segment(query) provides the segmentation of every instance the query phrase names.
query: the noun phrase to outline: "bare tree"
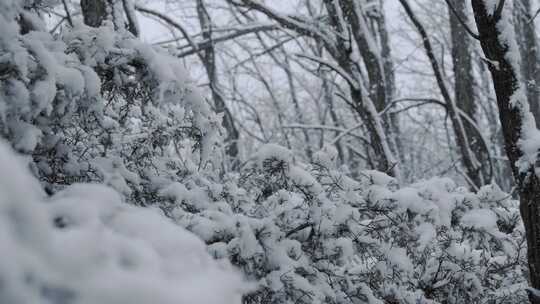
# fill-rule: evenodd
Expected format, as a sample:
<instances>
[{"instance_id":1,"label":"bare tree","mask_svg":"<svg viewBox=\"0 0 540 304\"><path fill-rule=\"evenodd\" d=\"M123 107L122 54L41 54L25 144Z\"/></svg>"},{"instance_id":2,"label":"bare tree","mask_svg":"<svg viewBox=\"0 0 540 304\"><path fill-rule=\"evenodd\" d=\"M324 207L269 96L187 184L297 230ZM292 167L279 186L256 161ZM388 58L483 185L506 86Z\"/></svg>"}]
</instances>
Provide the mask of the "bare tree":
<instances>
[{"instance_id":1,"label":"bare tree","mask_svg":"<svg viewBox=\"0 0 540 304\"><path fill-rule=\"evenodd\" d=\"M108 5L107 0L81 0L80 3L84 21L85 24L92 27L97 27L101 26L103 22L107 19L107 7Z\"/></svg>"},{"instance_id":2,"label":"bare tree","mask_svg":"<svg viewBox=\"0 0 540 304\"><path fill-rule=\"evenodd\" d=\"M522 59L522 63L521 67L522 75L526 85L527 95L530 105L531 111L535 118L536 124L540 126L540 91L538 87L540 84L540 70L538 52L538 47L539 47L536 35L535 26L531 12L531 0L516 0L514 3L514 18L518 42Z\"/></svg>"},{"instance_id":3,"label":"bare tree","mask_svg":"<svg viewBox=\"0 0 540 304\"><path fill-rule=\"evenodd\" d=\"M81 0L80 4L84 22L87 25L93 27L98 27L102 25L105 20L111 20L113 23L116 29L123 27L127 28L133 35L138 36L139 34L139 29L132 0L107 0Z\"/></svg>"},{"instance_id":4,"label":"bare tree","mask_svg":"<svg viewBox=\"0 0 540 304\"><path fill-rule=\"evenodd\" d=\"M473 54L471 37L467 31L467 16L466 3L463 1L456 1L448 0L449 6L450 35L452 44L451 49L454 77L454 97L457 107L467 115L471 120L463 119L463 126L472 151L479 165L476 169L478 177L485 183L490 182L492 177L490 162L489 150L483 139L478 127L478 121L480 114L478 110L478 103L475 99L473 68ZM481 186L479 179L475 185Z\"/></svg>"},{"instance_id":5,"label":"bare tree","mask_svg":"<svg viewBox=\"0 0 540 304\"><path fill-rule=\"evenodd\" d=\"M530 283L533 288L540 290L540 179L537 172L538 152L534 147L526 147L526 143L531 141L538 131L535 125L534 119L529 109L525 86L520 80L519 51L516 40L512 35L513 31L509 5L505 0L500 0L491 5L487 4L485 0L472 0L472 6L482 48L487 60L489 69L491 73L496 94L500 120L503 130L506 152L512 166L513 175L516 182L520 198L520 209L526 232ZM536 304L540 303L540 299L535 292L531 292L529 296L531 303Z\"/></svg>"},{"instance_id":6,"label":"bare tree","mask_svg":"<svg viewBox=\"0 0 540 304\"><path fill-rule=\"evenodd\" d=\"M377 31L380 43L381 54L381 58L383 66L385 83L385 87L387 99L387 106L392 101L393 101L396 95L396 85L394 61L393 60L390 39L386 23L386 15L383 8L384 0L380 0L378 10L375 15L377 27ZM399 115L395 112L390 111L386 116L385 121L387 125L395 152L399 157L400 163L405 160L400 129Z\"/></svg>"},{"instance_id":7,"label":"bare tree","mask_svg":"<svg viewBox=\"0 0 540 304\"><path fill-rule=\"evenodd\" d=\"M407 0L399 0L409 18L417 30L421 37L423 45L436 79L436 81L445 104L446 110L451 121L457 145L460 152L461 162L465 170L467 180L472 187L478 187L484 184L483 176L479 172L480 166L479 162L472 151L462 118L461 112L454 100L451 96L440 64L436 56L430 39L423 25L412 10Z\"/></svg>"},{"instance_id":8,"label":"bare tree","mask_svg":"<svg viewBox=\"0 0 540 304\"><path fill-rule=\"evenodd\" d=\"M213 35L213 27L211 19L204 0L197 0L197 12L200 24L203 39L210 42L209 46L205 48L200 56L208 78L213 100L214 100L214 110L218 113L223 115L223 119L222 124L227 133L226 140L226 154L231 158L233 169L238 165L238 145L239 133L234 123L233 117L225 103L225 99L221 90L217 70L216 57L214 45L212 42Z\"/></svg>"},{"instance_id":9,"label":"bare tree","mask_svg":"<svg viewBox=\"0 0 540 304\"><path fill-rule=\"evenodd\" d=\"M367 26L366 20L359 2L347 0L323 0L331 27L317 25L320 20L304 20L298 17L284 15L261 3L251 0L244 0L240 3L233 0L227 0L228 2L238 6L244 6L262 13L282 26L299 34L321 41L327 54L333 59L335 63L320 57L301 56L308 60L316 62L333 70L341 76L347 82L349 90L349 97L342 96L361 118L368 132L372 149L371 156L375 168L397 177L401 175L382 121L379 112L386 107L388 100L386 94L383 66L376 43ZM351 57L353 50L360 53L367 71L367 79L363 78L361 65ZM368 85L364 86L367 81Z\"/></svg>"}]
</instances>

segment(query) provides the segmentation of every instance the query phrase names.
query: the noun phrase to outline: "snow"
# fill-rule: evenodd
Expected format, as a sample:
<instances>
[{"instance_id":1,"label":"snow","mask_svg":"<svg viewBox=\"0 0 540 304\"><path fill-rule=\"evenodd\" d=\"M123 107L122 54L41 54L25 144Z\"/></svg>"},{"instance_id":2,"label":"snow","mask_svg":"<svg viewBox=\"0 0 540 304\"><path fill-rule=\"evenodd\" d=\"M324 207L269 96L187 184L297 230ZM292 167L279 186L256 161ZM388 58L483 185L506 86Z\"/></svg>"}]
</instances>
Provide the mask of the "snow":
<instances>
[{"instance_id":1,"label":"snow","mask_svg":"<svg viewBox=\"0 0 540 304\"><path fill-rule=\"evenodd\" d=\"M139 176L132 172L128 170L123 162L121 158L115 157L110 157L108 158L102 157L100 158L96 158L92 161L92 165L96 168L97 173L101 175L104 184L109 186L121 193L127 195L131 195L132 191L127 182L137 185L141 182Z\"/></svg>"},{"instance_id":2,"label":"snow","mask_svg":"<svg viewBox=\"0 0 540 304\"><path fill-rule=\"evenodd\" d=\"M255 153L254 158L258 164L262 167L265 160L269 160L273 159L284 162L285 164L289 164L292 162L293 156L291 151L279 145L275 144L265 144Z\"/></svg>"},{"instance_id":3,"label":"snow","mask_svg":"<svg viewBox=\"0 0 540 304\"><path fill-rule=\"evenodd\" d=\"M405 248L393 247L392 248L388 248L385 252L388 259L391 264L396 266L407 273L409 273L413 272L414 268L414 267L408 256Z\"/></svg>"},{"instance_id":4,"label":"snow","mask_svg":"<svg viewBox=\"0 0 540 304\"><path fill-rule=\"evenodd\" d=\"M481 229L485 229L489 231L493 230L497 228L496 214L492 210L486 209L474 209L469 211L463 216L461 220L463 225L474 228Z\"/></svg>"},{"instance_id":5,"label":"snow","mask_svg":"<svg viewBox=\"0 0 540 304\"><path fill-rule=\"evenodd\" d=\"M0 143L0 172L11 172L0 176L0 250L4 256L0 264L0 303L111 303L199 303L203 304L222 303L240 303L240 296L250 286L243 282L241 276L223 261L214 261L206 252L205 244L192 234L167 219L157 209L139 208L123 203L121 196L110 188L95 184L75 184L49 198L42 192L39 183L30 175L22 162L5 144Z\"/></svg>"},{"instance_id":6,"label":"snow","mask_svg":"<svg viewBox=\"0 0 540 304\"><path fill-rule=\"evenodd\" d=\"M12 122L11 126L14 130L14 147L19 151L24 152L28 152L33 151L36 147L42 136L42 132L38 129L30 124L22 121L17 122Z\"/></svg>"},{"instance_id":7,"label":"snow","mask_svg":"<svg viewBox=\"0 0 540 304\"><path fill-rule=\"evenodd\" d=\"M292 166L288 173L290 178L297 186L304 187L312 188L311 191L315 194L319 194L323 192L322 188L314 177L307 171L297 166Z\"/></svg>"},{"instance_id":8,"label":"snow","mask_svg":"<svg viewBox=\"0 0 540 304\"><path fill-rule=\"evenodd\" d=\"M431 206L428 204L421 198L417 189L411 188L406 187L398 190L391 195L399 202L399 207L402 207L407 210L420 214L429 213L430 209L436 208L436 206Z\"/></svg>"},{"instance_id":9,"label":"snow","mask_svg":"<svg viewBox=\"0 0 540 304\"><path fill-rule=\"evenodd\" d=\"M435 227L430 223L427 222L420 224L415 230L418 235L418 250L423 251L436 237L437 233Z\"/></svg>"},{"instance_id":10,"label":"snow","mask_svg":"<svg viewBox=\"0 0 540 304\"><path fill-rule=\"evenodd\" d=\"M494 12L500 2L500 0L483 0L485 4L488 11L489 15L493 15Z\"/></svg>"},{"instance_id":11,"label":"snow","mask_svg":"<svg viewBox=\"0 0 540 304\"><path fill-rule=\"evenodd\" d=\"M314 163L320 164L321 165L325 167L334 167L338 156L338 152L334 145L324 145L321 150L317 151L313 154Z\"/></svg>"}]
</instances>

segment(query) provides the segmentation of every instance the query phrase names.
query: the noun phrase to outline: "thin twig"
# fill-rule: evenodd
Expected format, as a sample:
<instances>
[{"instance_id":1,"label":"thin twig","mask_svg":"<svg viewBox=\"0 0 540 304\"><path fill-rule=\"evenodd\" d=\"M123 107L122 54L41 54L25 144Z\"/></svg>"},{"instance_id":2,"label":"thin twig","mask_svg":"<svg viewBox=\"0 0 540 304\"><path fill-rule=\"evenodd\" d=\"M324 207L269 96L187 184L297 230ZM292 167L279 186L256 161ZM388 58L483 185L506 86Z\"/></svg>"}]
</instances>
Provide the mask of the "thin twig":
<instances>
[{"instance_id":1,"label":"thin twig","mask_svg":"<svg viewBox=\"0 0 540 304\"><path fill-rule=\"evenodd\" d=\"M66 0L62 0L63 6L66 13L66 18L70 26L73 27L73 21L71 15L71 14L67 5Z\"/></svg>"}]
</instances>

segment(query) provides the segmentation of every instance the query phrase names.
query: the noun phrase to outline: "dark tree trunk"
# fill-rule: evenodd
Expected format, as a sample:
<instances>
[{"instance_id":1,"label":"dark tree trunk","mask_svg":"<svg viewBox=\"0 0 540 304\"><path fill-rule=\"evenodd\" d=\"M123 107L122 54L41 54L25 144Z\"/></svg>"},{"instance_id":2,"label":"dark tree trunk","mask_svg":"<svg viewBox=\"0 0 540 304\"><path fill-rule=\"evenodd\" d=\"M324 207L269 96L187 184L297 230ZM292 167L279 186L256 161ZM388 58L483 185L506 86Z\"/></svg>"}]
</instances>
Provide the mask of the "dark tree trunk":
<instances>
[{"instance_id":1,"label":"dark tree trunk","mask_svg":"<svg viewBox=\"0 0 540 304\"><path fill-rule=\"evenodd\" d=\"M361 9L361 4L355 3L355 0L339 0L341 7L347 22L351 29L353 37L355 40L364 63L366 67L367 74L369 79L369 94L375 105L377 111L382 111L388 105L386 86L386 80L384 76L383 67L380 56L380 52L374 43L374 39L370 39L370 33L365 18Z\"/></svg>"},{"instance_id":2,"label":"dark tree trunk","mask_svg":"<svg viewBox=\"0 0 540 304\"><path fill-rule=\"evenodd\" d=\"M238 165L238 145L239 133L234 124L232 115L226 105L219 83L219 79L217 74L215 50L214 46L212 45L203 51L201 58L207 74L214 104L214 110L219 114L223 114L222 124L227 133L226 140L226 153L231 159L233 169ZM212 39L212 26L210 17L202 0L197 0L197 11L202 33L203 39L211 41Z\"/></svg>"},{"instance_id":3,"label":"dark tree trunk","mask_svg":"<svg viewBox=\"0 0 540 304\"><path fill-rule=\"evenodd\" d=\"M290 62L286 53L284 57L283 63L275 62L283 66L282 67L287 79L288 87L296 114L295 120L305 125L304 111L301 107L300 100L296 91L293 74L292 75ZM308 160L311 162L313 161L313 152L310 144L311 140L307 129L302 129L303 137L304 137L305 151ZM277 60L279 59L272 54L271 56Z\"/></svg>"},{"instance_id":4,"label":"dark tree trunk","mask_svg":"<svg viewBox=\"0 0 540 304\"><path fill-rule=\"evenodd\" d=\"M417 29L421 37L426 54L429 60L442 96L445 103L447 112L452 124L457 146L460 152L461 159L466 175L471 186L480 187L483 183L482 177L479 173L479 164L472 152L459 111L454 101L451 97L443 76L441 68L435 54L429 37L423 25L416 16L412 10L407 0L399 0L406 12L409 18Z\"/></svg>"},{"instance_id":5,"label":"dark tree trunk","mask_svg":"<svg viewBox=\"0 0 540 304\"><path fill-rule=\"evenodd\" d=\"M369 137L373 154L369 157L374 161L374 167L378 170L386 173L397 178L400 178L399 174L399 170L396 170L397 163L393 160L388 158L389 153L388 148L388 142L381 123L382 122L378 117L375 107L374 106L371 110L367 104L371 102L365 99L368 98L362 90L353 86L349 86L352 101L356 112L358 113L368 132Z\"/></svg>"},{"instance_id":6,"label":"dark tree trunk","mask_svg":"<svg viewBox=\"0 0 540 304\"><path fill-rule=\"evenodd\" d=\"M127 24L126 25L128 29L133 35L138 37L140 35L139 30L138 24L136 19L135 10L133 3L129 0L122 0L123 9L124 9L126 17Z\"/></svg>"},{"instance_id":7,"label":"dark tree trunk","mask_svg":"<svg viewBox=\"0 0 540 304\"><path fill-rule=\"evenodd\" d=\"M363 89L350 84L351 105L358 114L367 129L373 154L370 155L376 169L400 179L400 171L393 152L389 149L390 145L384 125L378 114L387 104L387 99L383 66L372 39L368 37L369 33L365 20L357 4L350 0L343 0L337 1L325 0L324 2L333 26L341 35L337 42L336 52L330 52L340 67L359 82L363 81L359 75L357 63L351 59L352 45L355 41L365 64L369 80L369 88ZM347 42L344 38L347 34L347 27L353 33ZM339 15L344 12L346 24L342 24ZM354 38L354 41L349 41Z\"/></svg>"},{"instance_id":8,"label":"dark tree trunk","mask_svg":"<svg viewBox=\"0 0 540 304\"><path fill-rule=\"evenodd\" d=\"M478 107L475 100L474 82L472 64L472 58L471 39L464 26L460 23L468 20L465 1L457 1L453 0L453 4L454 10L449 9L450 30L452 45L451 51L452 55L454 78L454 99L458 108L462 110L473 121L463 120L463 125L469 144L478 164L475 175L482 179L482 184L487 183L491 181L491 169L489 156L489 152L476 126L478 113ZM482 186L478 183L477 186Z\"/></svg>"},{"instance_id":9,"label":"dark tree trunk","mask_svg":"<svg viewBox=\"0 0 540 304\"><path fill-rule=\"evenodd\" d=\"M394 78L390 46L383 13L381 9L377 22L378 22L378 32L370 30L362 2L354 0L340 0L340 4L355 41L364 63L369 81L368 93L375 106L377 112L381 112L389 105L394 94ZM397 143L399 139L394 132L398 132L397 121L396 116L387 115L383 115L382 120L385 133L389 135L387 139L389 144L392 148L395 155L399 155L400 147ZM376 43L378 37L380 41L380 45Z\"/></svg>"},{"instance_id":10,"label":"dark tree trunk","mask_svg":"<svg viewBox=\"0 0 540 304\"><path fill-rule=\"evenodd\" d=\"M334 103L333 95L330 82L327 78L328 77L324 71L320 71L321 75L320 77L322 80L322 88L324 92L324 99L328 106L330 117L334 126L340 127L340 120L337 113L335 108ZM341 143L341 139L334 143L338 153L339 165L342 165L345 161L345 157L344 150ZM339 132L336 132L335 136L339 136Z\"/></svg>"},{"instance_id":11,"label":"dark tree trunk","mask_svg":"<svg viewBox=\"0 0 540 304\"><path fill-rule=\"evenodd\" d=\"M80 2L84 23L89 26L93 27L97 27L101 26L103 22L107 19L107 8L108 4L107 0L81 0Z\"/></svg>"},{"instance_id":12,"label":"dark tree trunk","mask_svg":"<svg viewBox=\"0 0 540 304\"><path fill-rule=\"evenodd\" d=\"M386 24L386 16L383 7L384 1L381 0L379 10L379 15L377 18L377 25L381 48L381 56L384 73L387 105L395 98L395 79L394 64L392 56L392 51L390 45L390 40ZM388 125L388 130L394 150L395 155L396 155L401 163L405 161L405 157L403 149L403 144L401 140L400 124L398 114L394 113L390 111L385 120Z\"/></svg>"},{"instance_id":13,"label":"dark tree trunk","mask_svg":"<svg viewBox=\"0 0 540 304\"><path fill-rule=\"evenodd\" d=\"M87 26L96 27L102 26L104 21L110 18L113 22L116 29L123 27L127 28L133 35L138 36L139 32L137 25L136 16L135 16L131 6L130 0L81 0L80 4L84 22ZM126 20L119 18L122 14L118 10L117 6L115 6L116 1L120 1L126 17ZM118 17L118 19L114 19Z\"/></svg>"},{"instance_id":14,"label":"dark tree trunk","mask_svg":"<svg viewBox=\"0 0 540 304\"><path fill-rule=\"evenodd\" d=\"M515 41L506 41L501 38L501 30L508 30L510 17L503 15L510 13L504 9L504 1L500 1L499 5L492 13L483 0L472 0L473 9L483 51L486 57L490 61L489 68L491 73L499 110L499 118L502 126L505 144L505 149L512 166L513 176L516 181L520 198L520 209L525 227L528 251L527 255L528 259L530 283L533 288L540 289L540 181L535 171L536 164L530 164L526 170L518 168L516 163L523 155L519 142L523 134L528 113L520 106L528 102L525 94L514 94L524 89L519 80L518 70L508 58L517 54L509 54L511 47L517 48ZM531 303L540 304L540 299L530 295Z\"/></svg>"},{"instance_id":15,"label":"dark tree trunk","mask_svg":"<svg viewBox=\"0 0 540 304\"><path fill-rule=\"evenodd\" d=\"M531 5L530 0L515 0L514 7L515 23L518 42L522 59L522 63L521 68L523 80L525 81L527 93L531 111L534 116L537 125L540 125L540 93L539 89L540 83L540 70L538 54L538 43L535 30L535 23L531 22L532 18L531 11Z\"/></svg>"}]
</instances>

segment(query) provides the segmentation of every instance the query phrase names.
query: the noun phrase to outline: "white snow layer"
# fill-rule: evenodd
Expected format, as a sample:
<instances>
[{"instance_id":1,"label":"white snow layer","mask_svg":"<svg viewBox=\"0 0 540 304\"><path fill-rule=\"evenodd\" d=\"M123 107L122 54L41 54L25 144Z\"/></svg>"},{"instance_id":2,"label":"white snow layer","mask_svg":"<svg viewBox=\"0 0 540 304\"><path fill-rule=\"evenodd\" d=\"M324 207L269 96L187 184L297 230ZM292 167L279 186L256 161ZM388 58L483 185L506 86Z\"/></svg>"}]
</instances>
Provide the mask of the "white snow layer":
<instances>
[{"instance_id":1,"label":"white snow layer","mask_svg":"<svg viewBox=\"0 0 540 304\"><path fill-rule=\"evenodd\" d=\"M81 184L71 186L52 197L47 198L36 179L31 176L19 158L4 143L0 143L0 225L0 303L99 304L145 303L206 304L241 303L241 294L246 291L246 285L238 274L226 263L213 260L206 251L205 244L191 233L174 224L157 210L136 207L123 203L120 196L111 189L101 185Z\"/></svg>"}]
</instances>

